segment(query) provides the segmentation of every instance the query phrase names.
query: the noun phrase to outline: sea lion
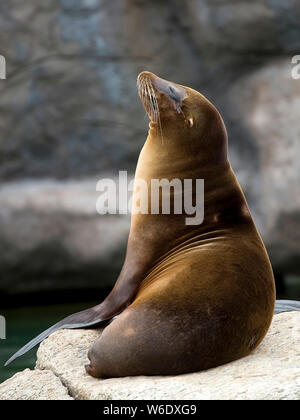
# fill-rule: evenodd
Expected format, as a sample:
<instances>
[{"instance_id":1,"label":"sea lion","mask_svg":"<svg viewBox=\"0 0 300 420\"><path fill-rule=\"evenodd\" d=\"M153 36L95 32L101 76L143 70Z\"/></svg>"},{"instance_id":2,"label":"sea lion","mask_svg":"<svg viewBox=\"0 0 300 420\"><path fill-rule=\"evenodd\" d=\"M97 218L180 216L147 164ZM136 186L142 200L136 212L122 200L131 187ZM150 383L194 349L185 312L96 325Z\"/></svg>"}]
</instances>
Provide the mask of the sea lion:
<instances>
[{"instance_id":1,"label":"sea lion","mask_svg":"<svg viewBox=\"0 0 300 420\"><path fill-rule=\"evenodd\" d=\"M94 307L70 316L51 327L18 351L7 364L40 342L51 333L62 328L77 328L106 325L101 335L92 346L89 352L90 364L86 366L87 373L96 377L118 377L132 375L180 374L214 367L247 355L262 341L270 325L274 311L275 291L272 269L265 247L253 221L243 193L228 160L227 151L227 133L222 119L216 108L202 95L193 89L164 80L149 72L142 72L138 77L139 94L150 119L148 136L139 158L135 176L150 185L152 179L205 179L205 213L203 223L196 225L186 224L186 214L138 214L132 216L125 260L122 270L112 291L102 303Z\"/></svg>"}]
</instances>

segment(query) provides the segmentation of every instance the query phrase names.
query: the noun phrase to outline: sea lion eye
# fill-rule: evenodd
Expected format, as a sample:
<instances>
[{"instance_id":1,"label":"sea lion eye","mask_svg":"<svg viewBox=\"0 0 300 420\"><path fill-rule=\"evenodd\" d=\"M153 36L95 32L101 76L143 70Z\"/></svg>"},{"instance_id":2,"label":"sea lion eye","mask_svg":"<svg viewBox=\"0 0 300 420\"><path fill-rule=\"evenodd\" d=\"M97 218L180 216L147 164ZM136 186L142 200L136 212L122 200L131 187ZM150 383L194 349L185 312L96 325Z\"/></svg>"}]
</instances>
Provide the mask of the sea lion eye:
<instances>
[{"instance_id":1,"label":"sea lion eye","mask_svg":"<svg viewBox=\"0 0 300 420\"><path fill-rule=\"evenodd\" d=\"M191 117L187 119L187 123L190 129L191 128L193 127L193 118Z\"/></svg>"}]
</instances>

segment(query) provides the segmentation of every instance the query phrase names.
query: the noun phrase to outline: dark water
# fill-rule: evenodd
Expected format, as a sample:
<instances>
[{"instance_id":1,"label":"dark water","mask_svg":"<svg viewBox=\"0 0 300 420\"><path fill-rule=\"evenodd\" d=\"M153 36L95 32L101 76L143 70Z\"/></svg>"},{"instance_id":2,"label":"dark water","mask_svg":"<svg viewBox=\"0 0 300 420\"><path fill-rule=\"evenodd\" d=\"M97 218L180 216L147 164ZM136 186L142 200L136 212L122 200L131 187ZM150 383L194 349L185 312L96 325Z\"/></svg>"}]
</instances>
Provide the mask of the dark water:
<instances>
[{"instance_id":1,"label":"dark water","mask_svg":"<svg viewBox=\"0 0 300 420\"><path fill-rule=\"evenodd\" d=\"M37 347L26 354L17 359L8 366L4 368L4 364L8 358L31 339L47 328L68 315L90 307L96 304L96 302L83 303L52 305L43 306L27 307L12 309L5 309L1 310L1 315L5 316L6 320L6 340L0 340L0 383L13 375L17 372L28 368L32 369L35 365Z\"/></svg>"}]
</instances>

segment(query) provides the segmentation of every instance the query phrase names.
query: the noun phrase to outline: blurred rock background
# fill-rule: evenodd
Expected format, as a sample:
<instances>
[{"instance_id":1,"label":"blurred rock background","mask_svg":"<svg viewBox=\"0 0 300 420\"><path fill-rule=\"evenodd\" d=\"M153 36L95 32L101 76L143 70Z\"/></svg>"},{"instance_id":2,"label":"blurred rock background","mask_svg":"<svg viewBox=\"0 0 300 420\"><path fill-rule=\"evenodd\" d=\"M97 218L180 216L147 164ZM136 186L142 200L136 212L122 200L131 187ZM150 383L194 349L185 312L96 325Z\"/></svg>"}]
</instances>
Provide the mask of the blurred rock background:
<instances>
[{"instance_id":1,"label":"blurred rock background","mask_svg":"<svg viewBox=\"0 0 300 420\"><path fill-rule=\"evenodd\" d=\"M105 176L116 177L119 170L134 171L139 151L146 137L148 123L136 91L136 75L143 70L149 70L162 77L198 89L217 106L224 118L228 130L231 162L245 193L256 222L267 246L278 282L278 291L292 279L293 284L300 284L300 81L291 77L291 57L300 53L300 3L296 0L281 1L275 0L185 0L50 0L46 2L10 0L0 2L0 52L7 60L7 80L0 80L0 295L2 302L28 292L94 289L112 284L121 266L129 227L129 216L99 216L95 209L97 180Z\"/></svg>"}]
</instances>

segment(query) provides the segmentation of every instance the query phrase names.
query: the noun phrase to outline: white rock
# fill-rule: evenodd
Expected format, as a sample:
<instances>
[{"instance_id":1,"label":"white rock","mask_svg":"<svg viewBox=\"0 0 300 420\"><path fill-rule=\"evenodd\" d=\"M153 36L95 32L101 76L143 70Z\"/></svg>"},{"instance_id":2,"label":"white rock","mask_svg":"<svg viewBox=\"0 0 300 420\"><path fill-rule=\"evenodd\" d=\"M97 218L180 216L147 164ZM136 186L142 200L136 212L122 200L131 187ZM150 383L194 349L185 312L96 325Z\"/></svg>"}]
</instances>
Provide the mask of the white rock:
<instances>
[{"instance_id":1,"label":"white rock","mask_svg":"<svg viewBox=\"0 0 300 420\"><path fill-rule=\"evenodd\" d=\"M18 373L0 385L0 400L72 400L73 398L69 396L67 388L63 386L59 378L52 372L48 370L31 370L27 369Z\"/></svg>"}]
</instances>

